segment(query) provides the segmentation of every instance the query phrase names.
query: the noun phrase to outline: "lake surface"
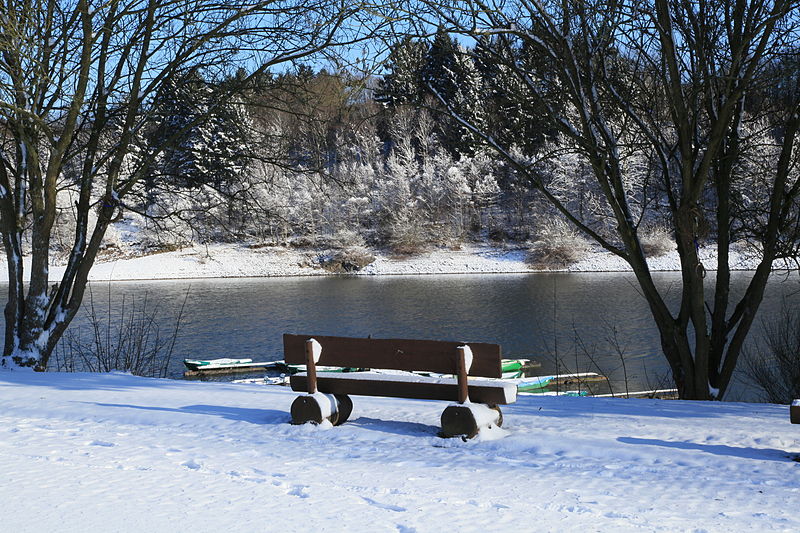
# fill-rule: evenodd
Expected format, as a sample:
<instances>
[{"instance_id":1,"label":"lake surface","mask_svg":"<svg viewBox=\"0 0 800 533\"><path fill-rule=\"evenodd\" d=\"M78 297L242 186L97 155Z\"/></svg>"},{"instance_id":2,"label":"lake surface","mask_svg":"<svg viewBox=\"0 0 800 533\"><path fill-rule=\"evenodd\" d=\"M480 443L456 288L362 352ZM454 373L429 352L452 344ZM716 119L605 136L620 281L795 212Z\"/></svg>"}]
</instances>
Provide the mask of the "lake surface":
<instances>
[{"instance_id":1,"label":"lake surface","mask_svg":"<svg viewBox=\"0 0 800 533\"><path fill-rule=\"evenodd\" d=\"M91 300L99 316L109 314L117 316L123 300L141 302L144 297L160 306L162 333L168 329L186 296L187 304L169 372L170 377L182 377L184 358L248 357L258 361L282 359L282 333L329 335L416 338L499 343L505 357L528 357L542 363L541 374L594 371L610 376L613 392L624 391L626 373L629 391L670 386L668 366L660 352L657 331L631 273L548 273L544 274L277 278L91 283ZM798 280L796 274L787 281L778 275L771 280L760 315L767 318L779 310L782 297L797 298ZM672 304L677 305L679 273L661 273L654 276ZM734 272L733 294L741 294L751 274ZM738 385L731 390L727 399L744 399L752 395ZM78 316L71 329L87 334L85 316ZM624 353L624 369L617 348ZM83 310L89 307L88 294Z\"/></svg>"}]
</instances>

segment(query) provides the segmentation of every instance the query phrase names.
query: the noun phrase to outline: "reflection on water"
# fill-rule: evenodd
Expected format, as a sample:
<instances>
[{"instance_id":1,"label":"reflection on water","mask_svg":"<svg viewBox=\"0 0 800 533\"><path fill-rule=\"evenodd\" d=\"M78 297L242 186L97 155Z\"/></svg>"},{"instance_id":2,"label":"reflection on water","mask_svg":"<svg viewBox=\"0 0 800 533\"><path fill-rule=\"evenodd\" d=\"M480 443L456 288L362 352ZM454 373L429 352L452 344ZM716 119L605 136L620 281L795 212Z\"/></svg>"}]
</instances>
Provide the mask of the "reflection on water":
<instances>
[{"instance_id":1,"label":"reflection on water","mask_svg":"<svg viewBox=\"0 0 800 533\"><path fill-rule=\"evenodd\" d=\"M419 338L500 343L505 357L529 357L542 363L541 373L601 371L612 378L612 386L619 392L626 371L631 390L660 387L668 371L646 303L639 293L632 273L554 273L517 275L462 275L371 277L327 277L95 283L91 287L97 313L105 315L110 298L113 315L123 298L140 297L159 298L165 318L176 313L189 289L187 307L171 367L171 377L183 375L182 358L247 357L257 360L282 360L282 334L286 332L328 335ZM762 310L762 317L777 311L782 295L798 290L796 275L786 284L776 277L770 284ZM678 301L677 273L655 274L656 281L672 306ZM734 273L733 297L742 292L749 273ZM625 369L611 339L615 338L626 360ZM86 317L78 317L72 327L77 328Z\"/></svg>"}]
</instances>

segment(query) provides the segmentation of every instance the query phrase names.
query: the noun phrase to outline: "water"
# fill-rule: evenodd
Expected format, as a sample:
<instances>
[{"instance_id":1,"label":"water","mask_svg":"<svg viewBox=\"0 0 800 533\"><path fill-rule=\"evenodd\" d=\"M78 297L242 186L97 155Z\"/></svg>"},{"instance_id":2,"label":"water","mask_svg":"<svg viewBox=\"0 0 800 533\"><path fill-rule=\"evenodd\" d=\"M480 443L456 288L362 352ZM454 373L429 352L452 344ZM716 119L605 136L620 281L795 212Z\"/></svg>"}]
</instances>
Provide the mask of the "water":
<instances>
[{"instance_id":1,"label":"water","mask_svg":"<svg viewBox=\"0 0 800 533\"><path fill-rule=\"evenodd\" d=\"M657 332L632 273L554 273L516 275L453 275L433 276L280 278L91 283L91 298L98 316L106 316L111 301L111 317L117 316L123 300L141 302L145 294L151 303L158 303L163 333L168 330L185 296L187 301L183 322L169 369L169 377L182 377L184 358L248 357L258 361L282 359L282 333L413 338L500 343L505 357L528 357L542 363L541 374L593 371L609 376L614 392L624 390L626 378L630 391L670 386L668 365L661 354ZM782 297L796 293L799 284L796 275L786 282L776 275L770 282L760 316L766 318L778 311ZM679 274L659 273L654 278L672 306L677 305ZM734 273L733 295L743 292L749 273ZM728 399L748 398L752 394L738 384L732 388ZM86 332L86 316L82 313L73 323L72 330ZM625 368L619 353L624 353Z\"/></svg>"}]
</instances>

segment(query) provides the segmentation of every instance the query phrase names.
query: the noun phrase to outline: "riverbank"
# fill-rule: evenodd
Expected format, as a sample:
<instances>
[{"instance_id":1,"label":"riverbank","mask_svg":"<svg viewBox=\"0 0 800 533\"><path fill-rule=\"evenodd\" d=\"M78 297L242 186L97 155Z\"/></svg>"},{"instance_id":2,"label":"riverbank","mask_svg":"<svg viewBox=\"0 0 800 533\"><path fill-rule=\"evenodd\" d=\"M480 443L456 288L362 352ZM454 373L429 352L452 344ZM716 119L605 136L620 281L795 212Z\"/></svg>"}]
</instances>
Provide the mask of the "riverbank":
<instances>
[{"instance_id":1,"label":"riverbank","mask_svg":"<svg viewBox=\"0 0 800 533\"><path fill-rule=\"evenodd\" d=\"M323 249L302 249L287 247L255 247L239 244L214 244L206 246L197 245L167 252L137 256L127 254L122 257L107 256L98 261L90 273L90 280L98 281L256 277L315 276L333 274L322 265L331 252ZM380 250L368 250L376 259L360 270L347 274L368 276L379 275L527 273L546 271L533 267L528 260L528 250L518 246L495 246L471 244L455 249L437 249L410 256L395 256ZM632 270L623 260L604 250L597 248L587 253L582 260L566 267L545 270L573 272L624 272ZM680 271L679 259L675 251L649 260L652 271ZM731 255L731 267L736 270L752 270L756 262L735 250ZM701 249L701 258L707 270L713 270L716 259L712 249ZM52 266L50 279L55 279L63 273L63 267ZM6 268L0 271L0 281L7 281Z\"/></svg>"},{"instance_id":2,"label":"riverbank","mask_svg":"<svg viewBox=\"0 0 800 533\"><path fill-rule=\"evenodd\" d=\"M389 532L484 531L667 531L671 532L800 531L800 518L791 504L800 494L800 464L792 460L800 451L796 426L789 424L788 406L732 403L521 396L517 403L503 407L505 432L499 440L445 440L435 437L445 402L358 397L350 421L341 427L291 426L288 412L295 394L286 388L141 378L122 374L67 374L0 371L0 475L5 491L0 517L4 530L20 533L106 531L128 532L309 531Z\"/></svg>"}]
</instances>

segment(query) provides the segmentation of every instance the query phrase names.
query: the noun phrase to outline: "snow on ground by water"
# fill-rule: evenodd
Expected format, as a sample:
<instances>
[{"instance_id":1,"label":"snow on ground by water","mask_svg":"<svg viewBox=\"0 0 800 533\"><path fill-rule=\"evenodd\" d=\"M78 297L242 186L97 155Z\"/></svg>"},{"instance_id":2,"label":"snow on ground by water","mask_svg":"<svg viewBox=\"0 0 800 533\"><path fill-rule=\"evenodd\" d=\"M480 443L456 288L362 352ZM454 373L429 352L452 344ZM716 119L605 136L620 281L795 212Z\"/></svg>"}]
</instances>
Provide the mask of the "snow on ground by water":
<instances>
[{"instance_id":1,"label":"snow on ground by water","mask_svg":"<svg viewBox=\"0 0 800 533\"><path fill-rule=\"evenodd\" d=\"M0 376L0 476L3 493L0 530L12 532L145 531L159 532L274 531L418 532L459 531L709 531L800 531L800 464L789 457L800 452L800 426L790 424L787 406L749 404L524 396L504 410L506 437L499 440L443 440L435 436L444 402L356 397L351 421L340 427L291 426L288 411L295 394L283 387L145 379L121 374L41 374L1 371Z\"/></svg>"},{"instance_id":2,"label":"snow on ground by water","mask_svg":"<svg viewBox=\"0 0 800 533\"><path fill-rule=\"evenodd\" d=\"M90 281L167 279L329 275L328 271L319 267L317 257L321 252L279 247L252 248L241 244L217 244L205 246L197 245L180 250L138 257L98 262L90 272ZM537 271L526 261L527 251L520 248L504 248L481 245L467 245L458 250L439 249L408 257L396 257L376 251L375 261L356 274L369 275L458 274L465 273L523 273ZM586 258L566 269L575 272L597 272L630 271L630 267L621 259L599 249L587 254ZM671 271L680 270L677 252L649 260L653 271ZM735 269L754 269L755 264L734 251L731 255L731 266ZM701 250L701 256L707 269L713 269L715 258L708 250ZM56 279L62 275L64 267L52 266L50 279ZM7 281L7 269L0 269L0 281Z\"/></svg>"}]
</instances>

